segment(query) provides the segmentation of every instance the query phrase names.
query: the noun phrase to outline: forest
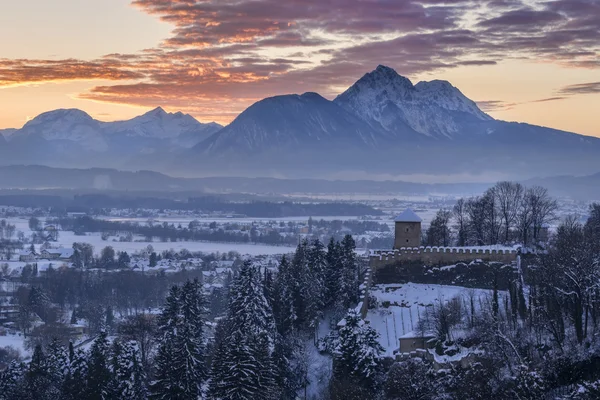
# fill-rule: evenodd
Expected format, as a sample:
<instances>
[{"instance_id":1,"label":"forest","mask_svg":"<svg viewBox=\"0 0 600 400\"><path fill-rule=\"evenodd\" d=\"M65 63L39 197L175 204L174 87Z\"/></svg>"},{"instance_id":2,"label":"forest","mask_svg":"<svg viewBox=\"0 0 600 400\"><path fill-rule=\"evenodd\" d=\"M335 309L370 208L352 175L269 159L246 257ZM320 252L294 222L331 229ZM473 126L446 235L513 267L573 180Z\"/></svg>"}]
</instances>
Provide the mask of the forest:
<instances>
[{"instance_id":1,"label":"forest","mask_svg":"<svg viewBox=\"0 0 600 400\"><path fill-rule=\"evenodd\" d=\"M63 300L77 306L74 319L83 318L91 310L97 314L94 338L90 348L76 348L62 337L31 343L34 355L26 364L15 358L0 377L0 399L248 399L283 400L300 398L338 400L387 399L391 400L562 399L592 400L600 397L600 204L592 204L586 222L573 215L562 220L544 250L521 254L515 277L507 291L500 291L495 283L487 301L477 304L459 299L447 299L430 306L418 329L429 348L406 357L384 358L377 331L353 308L358 300L364 266L355 254L352 236L325 245L318 241L300 243L292 258L283 257L276 273L245 262L218 294L206 295L192 275L144 277L150 281L126 284L125 275L100 274L84 279L75 298ZM60 303L55 290L41 279L27 305L33 309L47 302ZM314 370L329 362L329 372L315 377ZM320 328L325 324L331 327L325 336ZM84 307L96 295L94 307ZM138 293L129 289L140 285Z\"/></svg>"}]
</instances>

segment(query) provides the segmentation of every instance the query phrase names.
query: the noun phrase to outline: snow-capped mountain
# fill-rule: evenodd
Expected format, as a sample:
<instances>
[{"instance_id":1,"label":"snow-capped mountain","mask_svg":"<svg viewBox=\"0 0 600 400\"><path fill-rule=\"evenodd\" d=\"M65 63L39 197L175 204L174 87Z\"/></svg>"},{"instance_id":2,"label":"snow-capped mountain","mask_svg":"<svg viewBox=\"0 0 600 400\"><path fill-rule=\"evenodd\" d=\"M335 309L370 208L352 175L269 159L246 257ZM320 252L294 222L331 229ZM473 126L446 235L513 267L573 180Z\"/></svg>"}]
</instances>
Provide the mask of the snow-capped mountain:
<instances>
[{"instance_id":1,"label":"snow-capped mountain","mask_svg":"<svg viewBox=\"0 0 600 400\"><path fill-rule=\"evenodd\" d=\"M590 174L600 169L600 139L531 125L496 120L479 109L477 105L449 82L437 80L414 84L390 68L380 65L373 71L366 74L332 102L314 93L271 97L258 102L251 106L229 125L192 149L173 164L177 173L186 173L194 168L216 168L220 172L245 176L274 174L298 177L328 176L356 177L356 172L388 176L416 174L475 174L488 173L503 177L513 176L517 177L566 173Z\"/></svg>"},{"instance_id":2,"label":"snow-capped mountain","mask_svg":"<svg viewBox=\"0 0 600 400\"><path fill-rule=\"evenodd\" d=\"M314 150L316 146L337 145L341 146L350 144L359 145L374 146L376 142L371 128L357 117L316 93L305 93L301 95L283 95L264 99L254 104L244 111L230 124L205 141L197 145L195 149L208 154L213 154L238 152L244 154L264 153L273 150L278 151L289 149L296 151L306 148Z\"/></svg>"},{"instance_id":3,"label":"snow-capped mountain","mask_svg":"<svg viewBox=\"0 0 600 400\"><path fill-rule=\"evenodd\" d=\"M345 179L375 175L387 178L415 174L439 175L492 174L496 177L523 178L564 174L590 174L600 171L600 139L533 125L495 120L481 110L457 88L445 81L420 82L415 85L389 67L380 66L366 74L347 90L331 101L315 93L294 94L271 97L256 102L224 128L217 124L202 124L184 113L167 113L160 107L128 121L99 122L80 110L57 110L39 115L20 129L0 131L0 165L33 164L67 167L103 167L153 170L186 176L212 175L312 177L341 177Z\"/></svg>"},{"instance_id":4,"label":"snow-capped mountain","mask_svg":"<svg viewBox=\"0 0 600 400\"><path fill-rule=\"evenodd\" d=\"M112 122L102 122L94 119L86 113L77 109L59 109L41 114L26 123L22 128L3 131L0 152L3 156L2 164L15 162L67 166L124 166L150 163L140 159L152 154L176 153L192 147L220 129L220 125L214 123L202 124L189 115L180 112L168 113L159 107L147 113L129 120Z\"/></svg>"},{"instance_id":5,"label":"snow-capped mountain","mask_svg":"<svg viewBox=\"0 0 600 400\"><path fill-rule=\"evenodd\" d=\"M347 90L336 98L334 102L350 112L354 113L370 124L375 129L382 129L393 137L401 137L405 138L415 132L431 137L445 136L449 139L461 134L461 127L464 123L493 120L492 118L480 110L475 103L462 94L459 90L446 81L436 80L429 82L419 82L416 86L408 79L397 74L393 69L380 65L373 71L366 74Z\"/></svg>"},{"instance_id":6,"label":"snow-capped mountain","mask_svg":"<svg viewBox=\"0 0 600 400\"><path fill-rule=\"evenodd\" d=\"M31 138L42 139L48 141L64 141L75 142L84 149L96 152L101 152L109 150L105 139L101 133L101 122L94 120L89 114L77 109L59 109L41 114L26 123L18 132L14 132L9 138L9 142L13 140L22 140L26 138Z\"/></svg>"},{"instance_id":7,"label":"snow-capped mountain","mask_svg":"<svg viewBox=\"0 0 600 400\"><path fill-rule=\"evenodd\" d=\"M171 141L173 145L178 145L182 147L190 147L209 137L213 133L223 127L215 123L202 124L190 115L180 112L172 113L168 113L160 107L157 108L142 115L129 120L104 123L104 132L109 135L117 135L135 138L141 138L162 139Z\"/></svg>"}]
</instances>

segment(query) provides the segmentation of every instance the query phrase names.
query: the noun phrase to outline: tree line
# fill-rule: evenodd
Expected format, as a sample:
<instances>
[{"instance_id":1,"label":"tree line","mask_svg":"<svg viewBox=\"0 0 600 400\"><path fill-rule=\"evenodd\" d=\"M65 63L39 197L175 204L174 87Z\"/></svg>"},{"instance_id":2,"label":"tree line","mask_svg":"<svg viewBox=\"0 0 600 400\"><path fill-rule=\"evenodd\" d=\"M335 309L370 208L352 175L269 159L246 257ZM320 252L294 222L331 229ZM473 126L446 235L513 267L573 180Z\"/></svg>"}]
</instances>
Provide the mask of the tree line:
<instances>
[{"instance_id":1,"label":"tree line","mask_svg":"<svg viewBox=\"0 0 600 400\"><path fill-rule=\"evenodd\" d=\"M503 181L488 189L483 195L469 198L460 198L451 210L447 209L439 210L426 231L423 241L426 246L473 246L520 243L526 246L536 245L540 240L542 231L549 223L555 222L558 208L557 201L551 197L546 189L540 186L526 187L519 183Z\"/></svg>"},{"instance_id":2,"label":"tree line","mask_svg":"<svg viewBox=\"0 0 600 400\"><path fill-rule=\"evenodd\" d=\"M93 344L87 352L56 340L35 345L34 355L28 365L15 360L0 376L0 399L148 399L196 399L201 395L208 399L295 399L298 393L309 385L310 347L314 348L318 323L327 323L325 315L344 315L358 300L361 265L355 254L354 240L348 235L341 241L331 240L326 246L318 240L300 243L292 259L282 258L277 274L257 267L246 261L226 288L227 307L213 322L209 319L210 298L205 295L199 280L188 280L170 288L159 315L151 323L139 315L123 319L115 328L114 317L107 313L101 318ZM379 362L375 331L364 324L353 310L345 318L346 324L331 347L330 354L335 359L332 383L332 399L340 391L334 388L347 381L350 374L358 380L352 384L363 392L371 389ZM45 297L36 289L31 298ZM31 301L32 307L50 299ZM113 339L109 344L108 333Z\"/></svg>"}]
</instances>

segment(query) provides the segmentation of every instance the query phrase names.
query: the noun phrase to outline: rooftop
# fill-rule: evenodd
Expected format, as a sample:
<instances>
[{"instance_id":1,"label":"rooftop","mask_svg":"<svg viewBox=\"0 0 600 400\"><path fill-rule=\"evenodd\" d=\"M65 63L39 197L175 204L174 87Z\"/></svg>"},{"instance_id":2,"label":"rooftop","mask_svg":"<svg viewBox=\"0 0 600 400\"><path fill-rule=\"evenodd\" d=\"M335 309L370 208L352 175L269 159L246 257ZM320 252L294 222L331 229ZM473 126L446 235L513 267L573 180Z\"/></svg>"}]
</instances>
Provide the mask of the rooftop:
<instances>
[{"instance_id":1,"label":"rooftop","mask_svg":"<svg viewBox=\"0 0 600 400\"><path fill-rule=\"evenodd\" d=\"M409 208L408 208L394 219L395 222L422 222L422 219Z\"/></svg>"}]
</instances>

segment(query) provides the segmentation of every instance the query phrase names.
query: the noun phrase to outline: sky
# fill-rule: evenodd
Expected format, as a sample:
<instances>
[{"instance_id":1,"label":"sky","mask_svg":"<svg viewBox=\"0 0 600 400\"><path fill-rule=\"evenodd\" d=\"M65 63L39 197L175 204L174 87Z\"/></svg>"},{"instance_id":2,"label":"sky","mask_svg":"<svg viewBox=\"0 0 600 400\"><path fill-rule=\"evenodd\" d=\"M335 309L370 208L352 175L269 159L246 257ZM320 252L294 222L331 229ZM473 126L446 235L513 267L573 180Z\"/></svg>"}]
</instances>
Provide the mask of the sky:
<instances>
[{"instance_id":1,"label":"sky","mask_svg":"<svg viewBox=\"0 0 600 400\"><path fill-rule=\"evenodd\" d=\"M24 0L19 2L3 0L0 9L0 128L18 128L40 113L59 108L80 108L101 121L128 119L160 105L168 111L185 111L203 122L228 123L252 103L268 96L313 91L331 99L381 63L414 81L446 79L495 118L536 124L600 137L600 1L596 0L88 0Z\"/></svg>"}]
</instances>

